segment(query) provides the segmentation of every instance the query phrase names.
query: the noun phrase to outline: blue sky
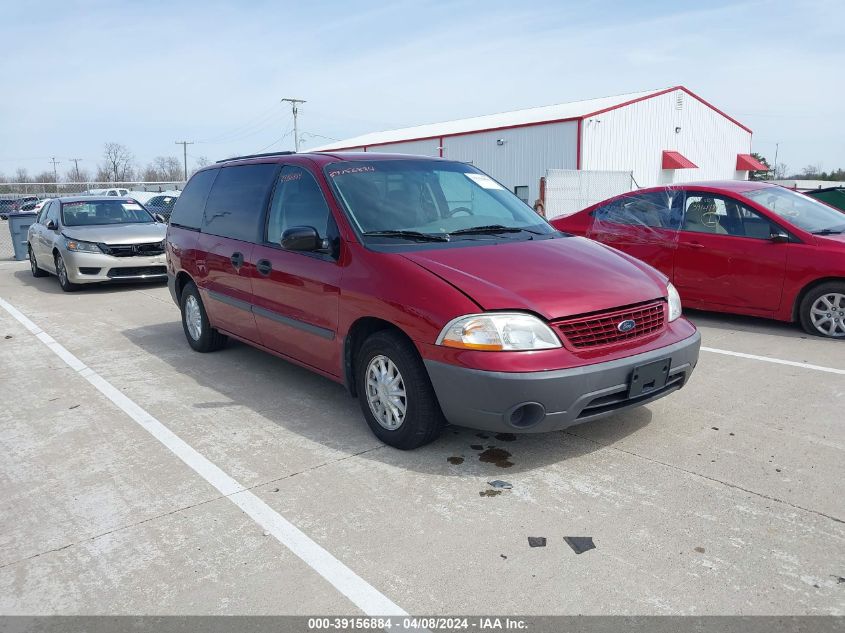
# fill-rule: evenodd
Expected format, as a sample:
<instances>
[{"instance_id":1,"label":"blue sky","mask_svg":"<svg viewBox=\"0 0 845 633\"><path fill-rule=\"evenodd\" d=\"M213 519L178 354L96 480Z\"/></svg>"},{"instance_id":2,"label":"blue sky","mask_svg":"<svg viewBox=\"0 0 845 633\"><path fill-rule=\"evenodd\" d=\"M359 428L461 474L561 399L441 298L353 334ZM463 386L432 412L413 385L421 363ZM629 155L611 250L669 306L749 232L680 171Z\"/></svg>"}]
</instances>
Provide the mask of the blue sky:
<instances>
[{"instance_id":1,"label":"blue sky","mask_svg":"<svg viewBox=\"0 0 845 633\"><path fill-rule=\"evenodd\" d=\"M299 114L306 147L378 130L682 84L754 129L753 148L773 160L776 142L780 143L778 160L794 171L815 162L827 170L845 166L845 89L840 75L845 65L845 5L842 1L701 3L673 2L401 2L163 1L56 2L5 3L0 73L5 79L0 105L0 173L11 174L19 165L34 173L52 168L48 158L56 156L64 173L71 157L83 157L80 167L95 171L105 142L125 143L141 165L160 155L182 156L174 140L195 140L188 154L214 160L237 154L289 149L293 146L290 110L280 97L306 98Z\"/></svg>"}]
</instances>

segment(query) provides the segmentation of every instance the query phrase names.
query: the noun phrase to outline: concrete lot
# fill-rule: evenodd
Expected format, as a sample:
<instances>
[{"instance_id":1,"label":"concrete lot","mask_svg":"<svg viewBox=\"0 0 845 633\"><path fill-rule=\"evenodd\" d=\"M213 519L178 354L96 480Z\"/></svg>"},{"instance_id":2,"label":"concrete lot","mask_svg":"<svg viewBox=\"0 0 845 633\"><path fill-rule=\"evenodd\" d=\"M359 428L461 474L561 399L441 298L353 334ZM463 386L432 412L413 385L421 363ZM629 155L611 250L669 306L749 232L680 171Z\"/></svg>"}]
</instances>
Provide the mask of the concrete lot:
<instances>
[{"instance_id":1,"label":"concrete lot","mask_svg":"<svg viewBox=\"0 0 845 633\"><path fill-rule=\"evenodd\" d=\"M164 286L121 286L63 294L54 278L32 279L26 263L0 263L0 295L91 369L347 567L377 593L411 614L845 614L845 374L705 352L688 388L644 408L554 434L501 439L450 427L436 443L410 453L385 447L370 434L355 402L340 386L240 343L208 356L191 352L184 339L177 310ZM196 472L110 400L4 309L0 313L0 614L354 614L362 612L330 570L306 562ZM795 327L749 319L695 313L706 347L845 370L845 344L808 337ZM479 453L492 445L512 453L507 468L479 461ZM592 536L597 548L577 556L564 542L564 536ZM514 488L496 496L480 496L493 478L512 482ZM546 536L546 548L528 548L527 536Z\"/></svg>"}]
</instances>

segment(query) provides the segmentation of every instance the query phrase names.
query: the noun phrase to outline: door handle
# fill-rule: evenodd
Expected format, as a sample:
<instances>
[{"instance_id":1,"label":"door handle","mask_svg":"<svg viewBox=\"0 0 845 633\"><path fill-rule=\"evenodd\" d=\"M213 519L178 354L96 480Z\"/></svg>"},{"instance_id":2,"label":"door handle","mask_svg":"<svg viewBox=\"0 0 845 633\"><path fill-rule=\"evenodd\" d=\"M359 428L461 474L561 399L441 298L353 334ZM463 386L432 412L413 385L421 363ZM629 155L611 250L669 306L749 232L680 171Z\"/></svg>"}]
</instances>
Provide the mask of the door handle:
<instances>
[{"instance_id":1,"label":"door handle","mask_svg":"<svg viewBox=\"0 0 845 633\"><path fill-rule=\"evenodd\" d=\"M239 252L236 252L231 255L230 260L233 266L236 270L240 268L243 264L244 258L243 254Z\"/></svg>"},{"instance_id":2,"label":"door handle","mask_svg":"<svg viewBox=\"0 0 845 633\"><path fill-rule=\"evenodd\" d=\"M688 245L689 247L697 249L702 249L706 247L702 244L697 242L689 242Z\"/></svg>"},{"instance_id":3,"label":"door handle","mask_svg":"<svg viewBox=\"0 0 845 633\"><path fill-rule=\"evenodd\" d=\"M270 261L266 259L262 259L257 262L256 267L257 271L263 276L267 276L271 273L272 269L272 265Z\"/></svg>"}]
</instances>

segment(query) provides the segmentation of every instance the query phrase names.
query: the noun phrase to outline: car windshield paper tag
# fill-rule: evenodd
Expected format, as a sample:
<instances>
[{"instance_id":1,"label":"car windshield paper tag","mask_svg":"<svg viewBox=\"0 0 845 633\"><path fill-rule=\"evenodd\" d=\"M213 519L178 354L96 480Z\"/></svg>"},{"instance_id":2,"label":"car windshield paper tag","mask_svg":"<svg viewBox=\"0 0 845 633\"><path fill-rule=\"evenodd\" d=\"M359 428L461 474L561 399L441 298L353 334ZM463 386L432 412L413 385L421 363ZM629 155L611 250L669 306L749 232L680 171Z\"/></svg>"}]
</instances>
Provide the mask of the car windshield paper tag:
<instances>
[{"instance_id":1,"label":"car windshield paper tag","mask_svg":"<svg viewBox=\"0 0 845 633\"><path fill-rule=\"evenodd\" d=\"M128 202L123 204L125 210L141 210L141 206L139 204L135 203L130 203Z\"/></svg>"},{"instance_id":2,"label":"car windshield paper tag","mask_svg":"<svg viewBox=\"0 0 845 633\"><path fill-rule=\"evenodd\" d=\"M471 180L480 186L485 189L490 189L503 190L503 187L491 178L483 174L469 173L465 173L464 175Z\"/></svg>"}]
</instances>

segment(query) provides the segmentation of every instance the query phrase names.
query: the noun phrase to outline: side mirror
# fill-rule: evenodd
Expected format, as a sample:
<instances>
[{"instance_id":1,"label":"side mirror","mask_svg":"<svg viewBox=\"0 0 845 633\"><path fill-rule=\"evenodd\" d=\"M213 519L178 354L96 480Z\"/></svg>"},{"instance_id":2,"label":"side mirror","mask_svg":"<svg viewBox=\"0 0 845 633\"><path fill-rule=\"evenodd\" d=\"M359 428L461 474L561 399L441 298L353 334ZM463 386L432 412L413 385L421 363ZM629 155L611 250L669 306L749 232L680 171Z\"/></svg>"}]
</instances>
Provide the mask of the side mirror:
<instances>
[{"instance_id":1,"label":"side mirror","mask_svg":"<svg viewBox=\"0 0 845 633\"><path fill-rule=\"evenodd\" d=\"M55 222L56 221L51 219L47 221L46 225L45 225L48 230L54 231L58 229L57 223Z\"/></svg>"},{"instance_id":2,"label":"side mirror","mask_svg":"<svg viewBox=\"0 0 845 633\"><path fill-rule=\"evenodd\" d=\"M773 232L770 236L770 240L774 243L788 243L790 240L789 236L785 233L781 231Z\"/></svg>"},{"instance_id":3,"label":"side mirror","mask_svg":"<svg viewBox=\"0 0 845 633\"><path fill-rule=\"evenodd\" d=\"M154 219L159 223L166 224L167 222L163 215L157 213L155 214L154 215Z\"/></svg>"},{"instance_id":4,"label":"side mirror","mask_svg":"<svg viewBox=\"0 0 845 633\"><path fill-rule=\"evenodd\" d=\"M308 226L297 226L285 230L282 235L280 241L281 246L287 250L300 251L317 251L323 248L324 244L315 228Z\"/></svg>"}]
</instances>

